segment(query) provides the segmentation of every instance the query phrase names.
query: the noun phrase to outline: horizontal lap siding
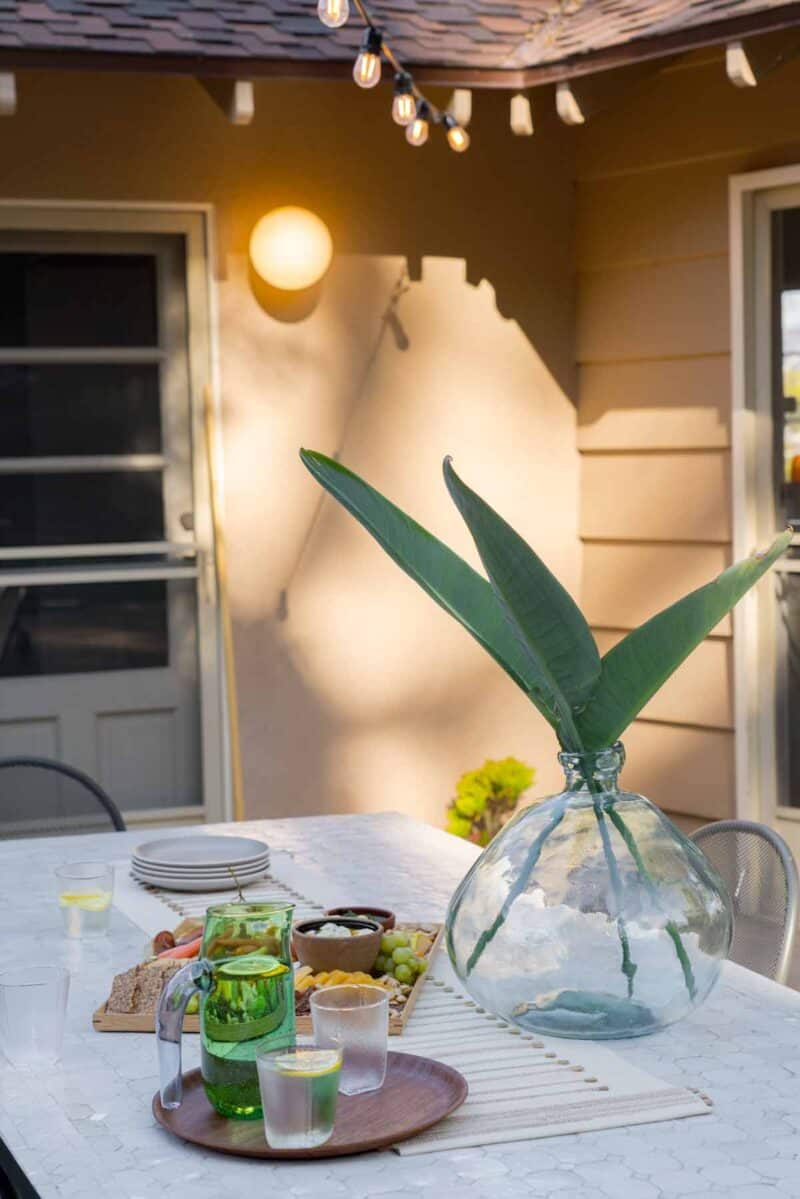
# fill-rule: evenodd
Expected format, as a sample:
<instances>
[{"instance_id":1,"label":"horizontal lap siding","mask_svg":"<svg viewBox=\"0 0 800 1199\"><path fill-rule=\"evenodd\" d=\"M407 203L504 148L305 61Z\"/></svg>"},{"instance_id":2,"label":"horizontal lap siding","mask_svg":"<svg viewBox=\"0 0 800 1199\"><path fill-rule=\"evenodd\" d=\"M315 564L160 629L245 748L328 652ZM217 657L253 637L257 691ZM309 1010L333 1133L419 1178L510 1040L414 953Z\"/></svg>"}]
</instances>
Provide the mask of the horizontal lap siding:
<instances>
[{"instance_id":1,"label":"horizontal lap siding","mask_svg":"<svg viewBox=\"0 0 800 1199\"><path fill-rule=\"evenodd\" d=\"M727 177L731 167L726 158L670 166L652 162L660 126L648 128L646 141L620 111L580 130L587 153L579 156L577 231L578 277L577 352L579 387L579 447L582 453L581 528L584 549L582 600L602 652L606 652L628 631L725 568L731 560L730 467L730 343L727 240ZM628 758L624 784L651 797L688 829L734 813L731 621L725 619L648 704L625 735ZM664 74L642 101L665 120L679 88L698 86L708 69Z\"/></svg>"},{"instance_id":2,"label":"horizontal lap siding","mask_svg":"<svg viewBox=\"0 0 800 1199\"><path fill-rule=\"evenodd\" d=\"M729 447L730 441L730 358L726 352L687 358L583 364L579 372L580 407L578 417L578 446L583 451L614 449L618 451L692 449L699 447L712 449Z\"/></svg>"},{"instance_id":3,"label":"horizontal lap siding","mask_svg":"<svg viewBox=\"0 0 800 1199\"><path fill-rule=\"evenodd\" d=\"M643 709L641 714L642 718L651 721L711 728L727 731L733 731L733 715L732 704L733 682L732 644L730 639L713 637L707 639L697 648ZM601 653L605 653L624 636L623 631L596 629L595 636Z\"/></svg>"},{"instance_id":4,"label":"horizontal lap siding","mask_svg":"<svg viewBox=\"0 0 800 1199\"><path fill-rule=\"evenodd\" d=\"M591 625L595 627L626 630L634 628L662 609L724 570L730 563L730 548L722 545L701 545L642 542L586 542L583 547L582 606ZM716 636L731 636L731 618L726 616L714 630Z\"/></svg>"},{"instance_id":5,"label":"horizontal lap siding","mask_svg":"<svg viewBox=\"0 0 800 1199\"><path fill-rule=\"evenodd\" d=\"M685 451L605 453L585 454L582 460L582 480L580 529L583 538L598 540L673 542L705 542L727 544L731 541L729 453L724 449L693 453Z\"/></svg>"}]
</instances>

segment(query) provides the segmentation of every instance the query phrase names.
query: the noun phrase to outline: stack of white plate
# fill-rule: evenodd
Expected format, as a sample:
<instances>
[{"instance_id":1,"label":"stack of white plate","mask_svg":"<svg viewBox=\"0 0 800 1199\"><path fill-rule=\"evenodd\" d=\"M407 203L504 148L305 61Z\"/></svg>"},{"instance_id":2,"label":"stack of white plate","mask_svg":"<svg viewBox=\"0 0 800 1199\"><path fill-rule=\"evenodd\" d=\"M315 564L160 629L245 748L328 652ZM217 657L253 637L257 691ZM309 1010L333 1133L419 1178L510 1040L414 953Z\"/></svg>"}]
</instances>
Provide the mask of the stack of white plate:
<instances>
[{"instance_id":1,"label":"stack of white plate","mask_svg":"<svg viewBox=\"0 0 800 1199\"><path fill-rule=\"evenodd\" d=\"M134 878L146 884L170 890L197 892L232 890L265 877L269 866L269 848L263 842L241 837L221 835L199 835L153 840L137 847L133 854L131 871Z\"/></svg>"}]
</instances>

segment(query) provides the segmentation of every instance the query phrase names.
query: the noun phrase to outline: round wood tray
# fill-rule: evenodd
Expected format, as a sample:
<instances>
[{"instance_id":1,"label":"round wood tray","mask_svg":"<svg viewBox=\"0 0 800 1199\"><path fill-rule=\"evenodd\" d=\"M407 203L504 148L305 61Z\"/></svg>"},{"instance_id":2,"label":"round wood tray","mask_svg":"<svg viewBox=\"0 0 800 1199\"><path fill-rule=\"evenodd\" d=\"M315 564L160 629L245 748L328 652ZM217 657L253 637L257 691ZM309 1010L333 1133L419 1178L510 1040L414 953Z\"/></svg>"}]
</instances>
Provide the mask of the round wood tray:
<instances>
[{"instance_id":1,"label":"round wood tray","mask_svg":"<svg viewBox=\"0 0 800 1199\"><path fill-rule=\"evenodd\" d=\"M167 1130L182 1139L222 1153L266 1159L314 1159L361 1153L386 1147L414 1136L438 1123L461 1105L467 1097L468 1083L458 1071L432 1059L404 1053L389 1052L385 1084L380 1090L357 1096L339 1095L333 1136L324 1145L309 1150L274 1150L265 1141L263 1120L240 1121L223 1118L210 1105L205 1095L199 1068L188 1072L183 1079L183 1103L176 1109L164 1110L157 1092L152 1105L155 1118Z\"/></svg>"}]
</instances>

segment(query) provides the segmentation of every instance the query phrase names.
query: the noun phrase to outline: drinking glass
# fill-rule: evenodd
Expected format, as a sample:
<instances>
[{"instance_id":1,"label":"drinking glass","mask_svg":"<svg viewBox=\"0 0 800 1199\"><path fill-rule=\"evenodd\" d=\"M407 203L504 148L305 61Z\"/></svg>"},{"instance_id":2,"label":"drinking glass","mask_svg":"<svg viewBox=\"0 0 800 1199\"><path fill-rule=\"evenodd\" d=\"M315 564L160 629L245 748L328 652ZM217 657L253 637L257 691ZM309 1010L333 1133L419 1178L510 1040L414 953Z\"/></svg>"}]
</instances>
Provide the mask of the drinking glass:
<instances>
[{"instance_id":1,"label":"drinking glass","mask_svg":"<svg viewBox=\"0 0 800 1199\"><path fill-rule=\"evenodd\" d=\"M339 1080L339 1090L345 1095L355 1095L379 1089L383 1085L386 1071L389 1016L388 994L383 988L367 985L345 984L321 989L312 993L310 1001L315 1041L322 1047L341 1045L343 1052L343 1060Z\"/></svg>"},{"instance_id":2,"label":"drinking glass","mask_svg":"<svg viewBox=\"0 0 800 1199\"><path fill-rule=\"evenodd\" d=\"M310 1149L326 1143L332 1135L336 1109L339 1077L342 1063L341 1046L323 1048L314 1043L298 1042L295 1046L271 1051L258 1057L257 1064L266 1140L273 1149Z\"/></svg>"},{"instance_id":3,"label":"drinking glass","mask_svg":"<svg viewBox=\"0 0 800 1199\"><path fill-rule=\"evenodd\" d=\"M56 876L59 906L62 914L65 934L71 938L82 938L106 934L108 928L113 896L113 866L98 862L79 862L56 868Z\"/></svg>"},{"instance_id":4,"label":"drinking glass","mask_svg":"<svg viewBox=\"0 0 800 1199\"><path fill-rule=\"evenodd\" d=\"M61 1056L70 973L65 968L54 966L20 966L0 970L0 1047L10 1063L19 1069L35 1069L53 1065Z\"/></svg>"}]
</instances>

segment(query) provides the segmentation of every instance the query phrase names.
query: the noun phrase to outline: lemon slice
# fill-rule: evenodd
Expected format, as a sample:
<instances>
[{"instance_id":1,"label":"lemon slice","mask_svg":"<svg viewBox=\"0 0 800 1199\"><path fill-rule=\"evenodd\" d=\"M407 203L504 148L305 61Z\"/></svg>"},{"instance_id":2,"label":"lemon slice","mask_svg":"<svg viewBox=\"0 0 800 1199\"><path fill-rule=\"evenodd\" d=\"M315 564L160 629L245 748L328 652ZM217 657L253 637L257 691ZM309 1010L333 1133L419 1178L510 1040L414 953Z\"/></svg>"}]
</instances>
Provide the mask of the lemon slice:
<instances>
[{"instance_id":1,"label":"lemon slice","mask_svg":"<svg viewBox=\"0 0 800 1199\"><path fill-rule=\"evenodd\" d=\"M272 977L288 973L289 967L270 955L245 955L240 958L230 960L220 964L216 968L217 975L226 979L243 979L253 977Z\"/></svg>"},{"instance_id":2,"label":"lemon slice","mask_svg":"<svg viewBox=\"0 0 800 1199\"><path fill-rule=\"evenodd\" d=\"M62 907L76 907L88 911L104 911L109 907L112 898L111 893L103 891L96 892L64 892L59 895L59 902Z\"/></svg>"},{"instance_id":3,"label":"lemon slice","mask_svg":"<svg viewBox=\"0 0 800 1199\"><path fill-rule=\"evenodd\" d=\"M315 1078L330 1074L339 1070L341 1063L340 1054L335 1050L311 1049L302 1049L275 1058L275 1065L280 1072L297 1078Z\"/></svg>"}]
</instances>

